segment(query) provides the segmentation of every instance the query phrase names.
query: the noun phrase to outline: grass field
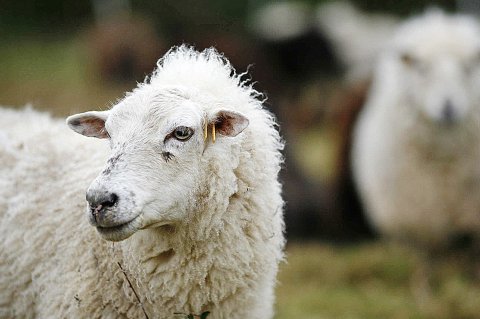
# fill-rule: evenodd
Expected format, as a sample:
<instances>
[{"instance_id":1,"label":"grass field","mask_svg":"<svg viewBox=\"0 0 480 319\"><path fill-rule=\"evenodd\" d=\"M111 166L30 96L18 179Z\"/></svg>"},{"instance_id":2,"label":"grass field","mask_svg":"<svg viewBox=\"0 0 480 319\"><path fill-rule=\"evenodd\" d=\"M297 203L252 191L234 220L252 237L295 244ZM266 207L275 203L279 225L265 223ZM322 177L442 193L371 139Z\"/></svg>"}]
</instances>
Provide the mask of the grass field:
<instances>
[{"instance_id":1,"label":"grass field","mask_svg":"<svg viewBox=\"0 0 480 319\"><path fill-rule=\"evenodd\" d=\"M461 272L461 263L455 258L442 263L433 275L436 279L432 295L431 302L418 305L411 292L412 277L420 264L418 256L410 250L397 246L374 242L342 246L323 243L292 243L287 246L287 261L281 265L277 294L276 319L340 318L344 319L367 318L390 318L394 319L411 318L425 319L470 318L480 318L480 285ZM7 41L0 43L0 69L2 73L0 80L0 105L22 106L30 102L37 108L48 110L56 115L62 116L75 112L90 109L103 109L122 95L124 91L133 87L134 83L122 86L106 84L96 77L91 67L84 43L80 37L76 40L60 40L46 43L30 39L26 40ZM317 150L308 151L315 156L314 162L318 163L317 159L325 155Z\"/></svg>"},{"instance_id":2,"label":"grass field","mask_svg":"<svg viewBox=\"0 0 480 319\"><path fill-rule=\"evenodd\" d=\"M298 318L399 318L480 318L480 286L478 281L472 280L464 270L462 262L454 256L450 259L444 261L435 267L431 301L417 304L412 292L412 278L421 262L417 253L406 248L394 245L376 242L345 246L317 243L291 243L287 249L287 263L282 264L277 291L277 319Z\"/></svg>"},{"instance_id":3,"label":"grass field","mask_svg":"<svg viewBox=\"0 0 480 319\"><path fill-rule=\"evenodd\" d=\"M64 116L76 112L92 109L104 109L117 99L122 97L125 91L131 89L135 86L135 82L120 85L107 83L101 80L93 68L93 64L88 53L88 47L82 37L73 39L59 39L52 41L41 41L34 39L25 39L0 42L0 68L2 76L0 76L0 105L20 107L30 103L36 108L49 111L55 115Z\"/></svg>"}]
</instances>

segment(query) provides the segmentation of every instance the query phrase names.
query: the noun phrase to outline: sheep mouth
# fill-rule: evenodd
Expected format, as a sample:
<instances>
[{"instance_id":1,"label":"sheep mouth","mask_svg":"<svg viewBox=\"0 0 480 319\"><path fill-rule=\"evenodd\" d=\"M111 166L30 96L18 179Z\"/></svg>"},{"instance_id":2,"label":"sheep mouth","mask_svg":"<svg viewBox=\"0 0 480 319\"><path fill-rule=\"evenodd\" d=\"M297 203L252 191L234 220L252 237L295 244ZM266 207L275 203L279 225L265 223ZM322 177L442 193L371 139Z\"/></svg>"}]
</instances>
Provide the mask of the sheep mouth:
<instances>
[{"instance_id":1,"label":"sheep mouth","mask_svg":"<svg viewBox=\"0 0 480 319\"><path fill-rule=\"evenodd\" d=\"M109 226L96 226L97 230L104 239L111 241L121 241L128 238L136 232L139 228L139 221L141 214L128 221L119 225Z\"/></svg>"}]
</instances>

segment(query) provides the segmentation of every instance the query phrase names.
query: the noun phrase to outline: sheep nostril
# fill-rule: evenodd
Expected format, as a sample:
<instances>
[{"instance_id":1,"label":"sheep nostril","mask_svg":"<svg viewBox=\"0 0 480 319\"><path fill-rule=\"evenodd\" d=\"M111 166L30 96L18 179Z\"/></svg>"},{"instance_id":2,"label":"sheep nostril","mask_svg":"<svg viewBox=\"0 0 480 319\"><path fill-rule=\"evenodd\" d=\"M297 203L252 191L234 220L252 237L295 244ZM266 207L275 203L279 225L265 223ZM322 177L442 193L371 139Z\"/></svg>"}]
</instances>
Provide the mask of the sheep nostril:
<instances>
[{"instance_id":1,"label":"sheep nostril","mask_svg":"<svg viewBox=\"0 0 480 319\"><path fill-rule=\"evenodd\" d=\"M115 205L118 200L118 196L114 193L110 193L112 194L108 194L108 198L103 202L100 204L104 207L111 207Z\"/></svg>"},{"instance_id":2,"label":"sheep nostril","mask_svg":"<svg viewBox=\"0 0 480 319\"><path fill-rule=\"evenodd\" d=\"M118 195L114 193L110 193L106 192L102 193L88 191L86 197L86 199L92 211L96 211L99 212L103 209L105 208L114 206L118 201Z\"/></svg>"},{"instance_id":3,"label":"sheep nostril","mask_svg":"<svg viewBox=\"0 0 480 319\"><path fill-rule=\"evenodd\" d=\"M90 222L96 226L105 222L105 219L108 218L108 212L109 212L108 208L113 207L117 203L119 199L117 194L113 193L105 192L98 192L92 191L94 192L87 192L87 200L89 205L90 215Z\"/></svg>"}]
</instances>

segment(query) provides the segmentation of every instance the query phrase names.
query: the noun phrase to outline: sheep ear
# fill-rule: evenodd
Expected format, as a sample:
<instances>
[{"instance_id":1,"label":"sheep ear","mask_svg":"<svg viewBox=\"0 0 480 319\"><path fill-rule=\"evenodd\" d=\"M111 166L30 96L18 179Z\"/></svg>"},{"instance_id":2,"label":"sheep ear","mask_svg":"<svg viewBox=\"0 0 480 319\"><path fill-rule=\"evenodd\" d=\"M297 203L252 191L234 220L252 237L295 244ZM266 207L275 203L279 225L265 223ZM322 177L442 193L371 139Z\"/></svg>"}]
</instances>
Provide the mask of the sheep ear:
<instances>
[{"instance_id":1,"label":"sheep ear","mask_svg":"<svg viewBox=\"0 0 480 319\"><path fill-rule=\"evenodd\" d=\"M225 110L221 110L216 113L211 123L215 125L215 129L216 133L220 134L220 135L232 137L236 136L242 132L249 124L249 120L243 115L239 113Z\"/></svg>"},{"instance_id":2,"label":"sheep ear","mask_svg":"<svg viewBox=\"0 0 480 319\"><path fill-rule=\"evenodd\" d=\"M81 113L68 117L66 121L67 125L74 131L82 135L89 137L104 138L110 137L105 129L105 122L108 117L109 112L107 111L100 112L94 111L89 112Z\"/></svg>"}]
</instances>

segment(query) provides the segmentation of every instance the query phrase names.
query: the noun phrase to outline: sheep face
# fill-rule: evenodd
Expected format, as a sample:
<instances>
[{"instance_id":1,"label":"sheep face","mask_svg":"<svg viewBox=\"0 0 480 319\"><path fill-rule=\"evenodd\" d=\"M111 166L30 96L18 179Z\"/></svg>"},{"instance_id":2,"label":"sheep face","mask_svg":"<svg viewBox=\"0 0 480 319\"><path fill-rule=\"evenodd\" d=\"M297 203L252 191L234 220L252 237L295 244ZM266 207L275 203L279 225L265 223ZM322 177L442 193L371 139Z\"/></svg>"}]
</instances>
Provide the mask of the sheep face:
<instances>
[{"instance_id":1,"label":"sheep face","mask_svg":"<svg viewBox=\"0 0 480 319\"><path fill-rule=\"evenodd\" d=\"M406 25L398 34L393 43L394 48L390 56L395 62L398 80L396 87L404 89L402 93L405 104L412 107L431 123L443 125L450 125L460 123L475 112L475 106L480 106L480 51L480 31L473 22L463 17L451 17L439 12L434 12L425 17Z\"/></svg>"},{"instance_id":2,"label":"sheep face","mask_svg":"<svg viewBox=\"0 0 480 319\"><path fill-rule=\"evenodd\" d=\"M459 123L469 115L472 110L472 104L478 104L480 100L478 92L479 74L480 58L477 62L476 56L472 57L464 58L445 55L431 59L420 58L411 54L404 53L399 58L405 69L403 80L405 91L405 95L407 99L407 105L410 105L419 110L422 115L430 121L434 123L445 124L449 125Z\"/></svg>"},{"instance_id":3,"label":"sheep face","mask_svg":"<svg viewBox=\"0 0 480 319\"><path fill-rule=\"evenodd\" d=\"M126 239L138 230L147 228L178 224L187 218L195 204L195 194L201 182L200 177L205 175L206 168L202 159L206 148L211 145L212 139L204 139L204 127L208 127L210 132L214 129L218 136L217 143L221 144L223 137L237 136L248 124L248 120L241 114L224 110L218 110L210 114L199 104L175 91L165 90L164 92L147 94L134 93L107 112L86 112L69 117L66 122L74 131L87 136L109 139L112 153L104 169L92 183L87 191L88 208L87 213L90 222L105 239L115 241Z\"/></svg>"}]
</instances>

